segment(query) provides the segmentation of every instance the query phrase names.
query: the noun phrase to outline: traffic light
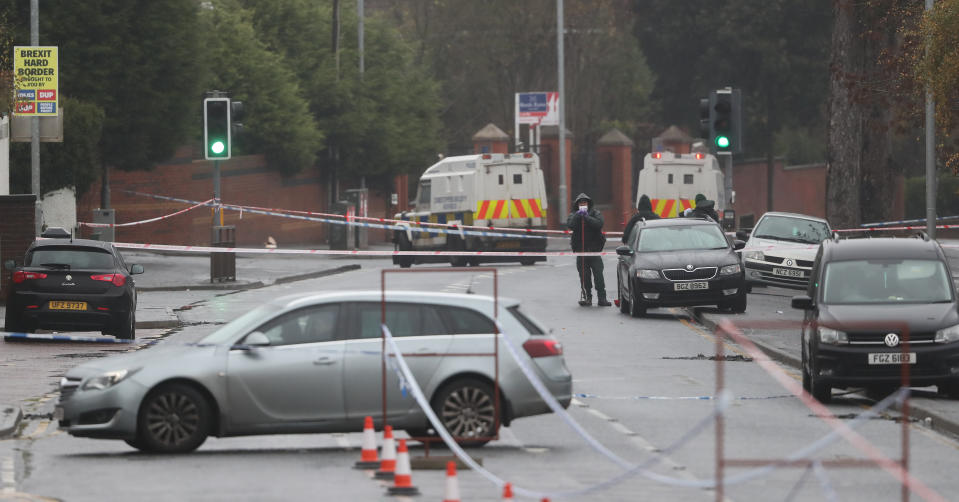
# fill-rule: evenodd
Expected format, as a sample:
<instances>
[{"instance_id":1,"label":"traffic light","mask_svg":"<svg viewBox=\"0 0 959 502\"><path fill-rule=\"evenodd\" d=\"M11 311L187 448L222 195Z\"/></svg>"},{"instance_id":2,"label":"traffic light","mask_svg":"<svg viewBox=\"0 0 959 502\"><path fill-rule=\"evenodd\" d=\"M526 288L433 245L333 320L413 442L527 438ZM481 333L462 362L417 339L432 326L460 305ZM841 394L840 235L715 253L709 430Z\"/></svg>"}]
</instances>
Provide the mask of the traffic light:
<instances>
[{"instance_id":1,"label":"traffic light","mask_svg":"<svg viewBox=\"0 0 959 502\"><path fill-rule=\"evenodd\" d=\"M741 96L739 89L727 88L710 92L710 135L712 146L717 153L742 153Z\"/></svg>"},{"instance_id":2,"label":"traffic light","mask_svg":"<svg viewBox=\"0 0 959 502\"><path fill-rule=\"evenodd\" d=\"M204 98L204 137L205 159L210 160L222 160L231 158L231 108L230 99L225 97Z\"/></svg>"}]
</instances>

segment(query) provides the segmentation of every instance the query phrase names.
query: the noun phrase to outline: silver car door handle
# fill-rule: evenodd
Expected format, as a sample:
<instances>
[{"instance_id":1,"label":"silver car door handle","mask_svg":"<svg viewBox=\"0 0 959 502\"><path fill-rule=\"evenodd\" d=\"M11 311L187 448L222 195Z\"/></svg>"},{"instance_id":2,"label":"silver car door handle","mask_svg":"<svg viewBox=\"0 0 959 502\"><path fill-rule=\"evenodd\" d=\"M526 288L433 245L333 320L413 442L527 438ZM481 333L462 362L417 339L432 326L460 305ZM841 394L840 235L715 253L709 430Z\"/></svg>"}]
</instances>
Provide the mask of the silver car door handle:
<instances>
[{"instance_id":1,"label":"silver car door handle","mask_svg":"<svg viewBox=\"0 0 959 502\"><path fill-rule=\"evenodd\" d=\"M317 359L312 363L315 365L331 365L336 363L337 361L336 360L332 358L327 356L324 356Z\"/></svg>"}]
</instances>

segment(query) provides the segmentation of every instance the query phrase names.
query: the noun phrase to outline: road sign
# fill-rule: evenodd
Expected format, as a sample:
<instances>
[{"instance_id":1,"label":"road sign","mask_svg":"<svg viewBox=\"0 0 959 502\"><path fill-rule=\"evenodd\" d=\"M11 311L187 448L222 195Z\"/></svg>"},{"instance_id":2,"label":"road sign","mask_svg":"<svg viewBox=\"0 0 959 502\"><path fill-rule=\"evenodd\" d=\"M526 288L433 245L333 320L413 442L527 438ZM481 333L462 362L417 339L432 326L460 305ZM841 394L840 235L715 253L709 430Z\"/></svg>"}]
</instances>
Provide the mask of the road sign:
<instances>
[{"instance_id":1,"label":"road sign","mask_svg":"<svg viewBox=\"0 0 959 502\"><path fill-rule=\"evenodd\" d=\"M58 46L16 46L14 50L14 73L13 82L15 102L13 116L57 116L59 112L58 69Z\"/></svg>"}]
</instances>

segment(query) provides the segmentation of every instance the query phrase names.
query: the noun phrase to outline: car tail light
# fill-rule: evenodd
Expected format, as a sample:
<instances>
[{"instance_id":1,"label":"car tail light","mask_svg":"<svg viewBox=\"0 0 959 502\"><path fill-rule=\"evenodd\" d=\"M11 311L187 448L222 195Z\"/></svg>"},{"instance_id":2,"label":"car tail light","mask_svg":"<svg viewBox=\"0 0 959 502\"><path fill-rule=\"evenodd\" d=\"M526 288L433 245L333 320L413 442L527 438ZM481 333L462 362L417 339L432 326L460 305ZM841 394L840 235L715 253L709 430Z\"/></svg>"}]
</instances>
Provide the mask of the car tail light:
<instances>
[{"instance_id":1,"label":"car tail light","mask_svg":"<svg viewBox=\"0 0 959 502\"><path fill-rule=\"evenodd\" d=\"M122 274L116 273L118 274L112 274L92 275L90 279L98 281L110 282L116 286L123 286L126 280L126 276Z\"/></svg>"},{"instance_id":2,"label":"car tail light","mask_svg":"<svg viewBox=\"0 0 959 502\"><path fill-rule=\"evenodd\" d=\"M547 338L531 338L524 343L523 347L531 358L555 356L563 355L562 344L556 340Z\"/></svg>"},{"instance_id":3,"label":"car tail light","mask_svg":"<svg viewBox=\"0 0 959 502\"><path fill-rule=\"evenodd\" d=\"M35 272L16 271L13 275L13 283L21 283L27 280L43 279L47 278L47 274L43 273Z\"/></svg>"},{"instance_id":4,"label":"car tail light","mask_svg":"<svg viewBox=\"0 0 959 502\"><path fill-rule=\"evenodd\" d=\"M653 159L661 159L662 157L662 153L660 152L655 152L651 154L651 155Z\"/></svg>"},{"instance_id":5,"label":"car tail light","mask_svg":"<svg viewBox=\"0 0 959 502\"><path fill-rule=\"evenodd\" d=\"M705 157L706 156L702 153L696 153L695 155L695 159L699 160L703 160Z\"/></svg>"}]
</instances>

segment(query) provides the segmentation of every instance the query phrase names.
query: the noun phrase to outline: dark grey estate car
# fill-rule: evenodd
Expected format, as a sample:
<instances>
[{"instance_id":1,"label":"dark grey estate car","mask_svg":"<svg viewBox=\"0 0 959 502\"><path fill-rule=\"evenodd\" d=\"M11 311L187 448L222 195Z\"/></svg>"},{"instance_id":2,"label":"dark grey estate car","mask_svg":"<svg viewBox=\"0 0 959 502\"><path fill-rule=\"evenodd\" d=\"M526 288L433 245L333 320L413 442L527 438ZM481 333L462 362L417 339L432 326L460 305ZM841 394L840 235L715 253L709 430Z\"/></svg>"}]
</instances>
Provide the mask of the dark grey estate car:
<instances>
[{"instance_id":1,"label":"dark grey estate car","mask_svg":"<svg viewBox=\"0 0 959 502\"><path fill-rule=\"evenodd\" d=\"M959 393L959 310L948 263L940 245L923 235L918 238L833 239L822 242L815 260L807 295L794 297L791 306L805 310L802 332L802 375L804 388L821 402L831 401L831 388L859 387L889 389L900 386L903 362L909 364L910 384L918 386L937 385L939 392L955 396Z\"/></svg>"},{"instance_id":2,"label":"dark grey estate car","mask_svg":"<svg viewBox=\"0 0 959 502\"><path fill-rule=\"evenodd\" d=\"M649 308L677 306L713 305L736 312L745 312L747 301L744 274L736 249L740 249L745 243L737 240L732 246L718 224L704 218L674 218L638 222L627 245L616 248L619 255L617 274L620 310L624 313L629 313L635 317L644 316Z\"/></svg>"}]
</instances>

